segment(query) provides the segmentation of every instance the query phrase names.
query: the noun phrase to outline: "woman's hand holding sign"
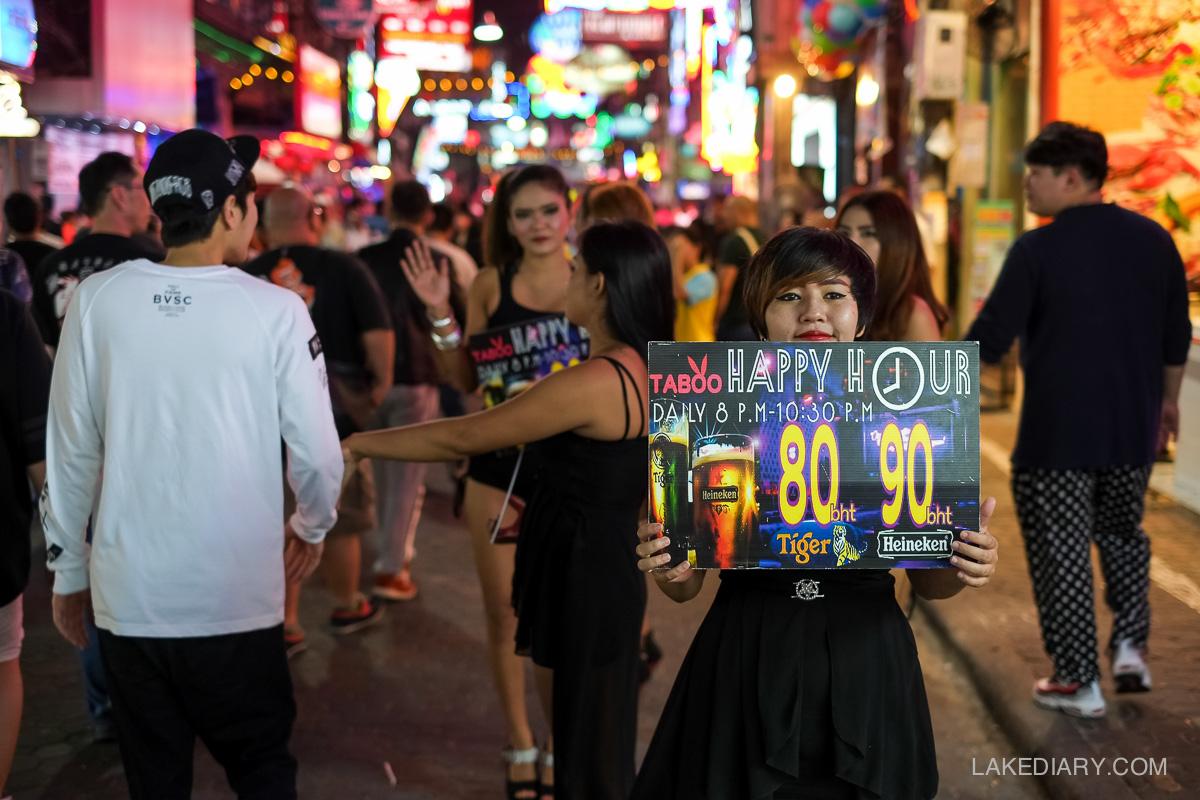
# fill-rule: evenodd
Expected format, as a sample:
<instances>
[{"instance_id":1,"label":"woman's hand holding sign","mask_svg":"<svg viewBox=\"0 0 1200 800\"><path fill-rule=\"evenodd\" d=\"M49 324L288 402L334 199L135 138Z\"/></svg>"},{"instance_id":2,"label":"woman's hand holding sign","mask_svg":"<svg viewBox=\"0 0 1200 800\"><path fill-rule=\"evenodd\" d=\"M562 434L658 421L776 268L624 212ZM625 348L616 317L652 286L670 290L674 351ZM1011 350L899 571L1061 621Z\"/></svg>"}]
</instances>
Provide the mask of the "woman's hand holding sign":
<instances>
[{"instance_id":1,"label":"woman's hand holding sign","mask_svg":"<svg viewBox=\"0 0 1200 800\"><path fill-rule=\"evenodd\" d=\"M688 561L684 560L673 567L669 565L671 555L668 550L671 543L670 539L663 535L663 526L659 523L645 522L638 529L639 544L634 549L639 558L638 565L639 570L652 576L666 594L678 602L686 602L698 593L703 583L704 571L693 570Z\"/></svg>"},{"instance_id":2,"label":"woman's hand holding sign","mask_svg":"<svg viewBox=\"0 0 1200 800\"><path fill-rule=\"evenodd\" d=\"M994 497L988 497L980 507L980 531L963 531L960 539L953 542L951 546L955 553L950 559L952 564L957 567L956 577L966 585L977 588L986 585L995 571L998 560L998 541L990 534L989 524L997 503Z\"/></svg>"}]
</instances>

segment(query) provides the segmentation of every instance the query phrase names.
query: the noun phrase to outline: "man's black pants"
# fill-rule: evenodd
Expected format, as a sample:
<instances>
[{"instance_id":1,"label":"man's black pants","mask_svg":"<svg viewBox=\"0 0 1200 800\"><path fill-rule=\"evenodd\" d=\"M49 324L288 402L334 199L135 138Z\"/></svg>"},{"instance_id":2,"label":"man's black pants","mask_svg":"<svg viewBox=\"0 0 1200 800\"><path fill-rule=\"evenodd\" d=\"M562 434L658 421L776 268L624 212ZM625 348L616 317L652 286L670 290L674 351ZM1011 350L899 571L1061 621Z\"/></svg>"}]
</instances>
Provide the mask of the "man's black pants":
<instances>
[{"instance_id":1,"label":"man's black pants","mask_svg":"<svg viewBox=\"0 0 1200 800\"><path fill-rule=\"evenodd\" d=\"M132 800L171 800L191 798L194 740L198 736L224 770L239 800L289 800L296 797L296 761L287 749L296 711L281 626L251 632L196 638L148 638L119 636L100 629L100 646L107 674L121 753Z\"/></svg>"}]
</instances>

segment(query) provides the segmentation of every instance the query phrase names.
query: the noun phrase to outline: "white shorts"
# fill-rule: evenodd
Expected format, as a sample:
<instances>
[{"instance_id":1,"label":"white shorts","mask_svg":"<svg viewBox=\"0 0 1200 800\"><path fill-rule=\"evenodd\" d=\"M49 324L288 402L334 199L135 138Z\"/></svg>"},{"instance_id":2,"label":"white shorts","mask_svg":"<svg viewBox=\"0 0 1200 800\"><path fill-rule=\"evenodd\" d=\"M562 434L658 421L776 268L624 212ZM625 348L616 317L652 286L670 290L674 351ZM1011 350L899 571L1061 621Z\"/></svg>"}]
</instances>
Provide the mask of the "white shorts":
<instances>
[{"instance_id":1,"label":"white shorts","mask_svg":"<svg viewBox=\"0 0 1200 800\"><path fill-rule=\"evenodd\" d=\"M24 634L23 625L23 596L18 596L15 600L4 606L0 607L0 663L15 660L19 657Z\"/></svg>"}]
</instances>

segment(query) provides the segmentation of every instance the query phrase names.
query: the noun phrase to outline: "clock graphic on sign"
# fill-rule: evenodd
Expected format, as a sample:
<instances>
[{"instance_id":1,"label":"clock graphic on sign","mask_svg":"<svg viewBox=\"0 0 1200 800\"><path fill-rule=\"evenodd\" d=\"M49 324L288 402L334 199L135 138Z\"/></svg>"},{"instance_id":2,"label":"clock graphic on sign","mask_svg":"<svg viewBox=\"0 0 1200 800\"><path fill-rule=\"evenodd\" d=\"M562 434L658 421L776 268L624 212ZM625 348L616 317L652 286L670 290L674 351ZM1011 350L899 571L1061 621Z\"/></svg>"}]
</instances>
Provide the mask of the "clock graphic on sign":
<instances>
[{"instance_id":1,"label":"clock graphic on sign","mask_svg":"<svg viewBox=\"0 0 1200 800\"><path fill-rule=\"evenodd\" d=\"M904 411L912 407L920 400L924 389L925 373L920 358L909 348L896 346L884 350L875 361L872 372L872 378L876 396L883 405L893 411Z\"/></svg>"}]
</instances>

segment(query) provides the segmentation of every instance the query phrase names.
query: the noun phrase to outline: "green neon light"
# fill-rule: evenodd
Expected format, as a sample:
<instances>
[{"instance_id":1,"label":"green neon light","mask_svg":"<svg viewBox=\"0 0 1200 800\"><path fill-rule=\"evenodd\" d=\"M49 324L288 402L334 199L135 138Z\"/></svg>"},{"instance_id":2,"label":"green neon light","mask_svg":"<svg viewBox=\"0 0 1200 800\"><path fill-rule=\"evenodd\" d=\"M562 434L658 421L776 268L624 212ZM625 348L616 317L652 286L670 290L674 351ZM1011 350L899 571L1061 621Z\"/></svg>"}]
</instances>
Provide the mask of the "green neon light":
<instances>
[{"instance_id":1,"label":"green neon light","mask_svg":"<svg viewBox=\"0 0 1200 800\"><path fill-rule=\"evenodd\" d=\"M242 55L255 63L260 63L264 57L263 52L257 48L242 42L221 32L212 26L199 20L194 20L194 29L202 35L221 45Z\"/></svg>"}]
</instances>

